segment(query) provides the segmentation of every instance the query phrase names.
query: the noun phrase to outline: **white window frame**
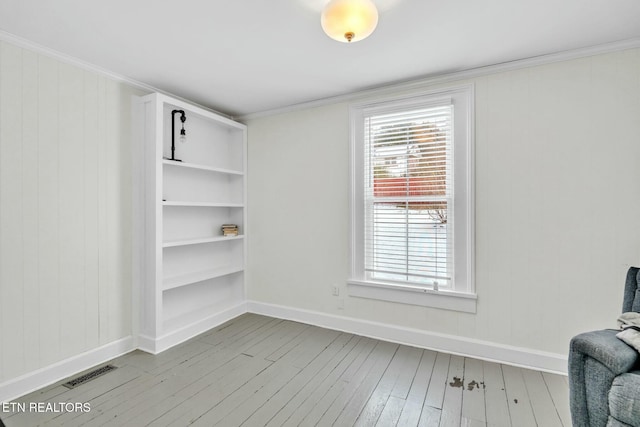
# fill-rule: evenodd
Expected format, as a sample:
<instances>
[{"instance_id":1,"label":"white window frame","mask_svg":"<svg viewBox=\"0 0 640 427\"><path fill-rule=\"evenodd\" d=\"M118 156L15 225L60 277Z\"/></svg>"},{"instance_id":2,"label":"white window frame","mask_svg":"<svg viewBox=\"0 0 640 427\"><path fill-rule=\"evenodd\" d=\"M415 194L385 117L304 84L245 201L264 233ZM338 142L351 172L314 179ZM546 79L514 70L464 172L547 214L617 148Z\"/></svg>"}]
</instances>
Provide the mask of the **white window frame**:
<instances>
[{"instance_id":1,"label":"white window frame","mask_svg":"<svg viewBox=\"0 0 640 427\"><path fill-rule=\"evenodd\" d=\"M351 267L347 288L350 296L368 298L472 313L476 313L475 272L475 262L474 149L474 85L464 85L389 99L382 99L354 104L350 108L350 156L351 166L350 201L351 225L350 229ZM453 152L454 194L453 209L455 213L454 230L453 278L451 288L445 289L416 284L368 280L365 271L365 258L364 243L365 239L364 172L364 118L373 114L383 114L388 111L446 104L453 105Z\"/></svg>"}]
</instances>

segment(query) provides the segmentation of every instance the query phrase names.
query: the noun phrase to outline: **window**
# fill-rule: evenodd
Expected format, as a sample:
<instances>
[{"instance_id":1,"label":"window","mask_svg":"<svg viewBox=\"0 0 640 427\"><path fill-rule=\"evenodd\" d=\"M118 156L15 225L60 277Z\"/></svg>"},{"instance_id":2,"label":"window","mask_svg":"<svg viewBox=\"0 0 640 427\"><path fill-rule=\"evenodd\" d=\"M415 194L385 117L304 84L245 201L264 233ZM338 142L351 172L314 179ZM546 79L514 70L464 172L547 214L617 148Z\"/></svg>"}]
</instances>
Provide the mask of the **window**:
<instances>
[{"instance_id":1,"label":"window","mask_svg":"<svg viewBox=\"0 0 640 427\"><path fill-rule=\"evenodd\" d=\"M352 174L352 231L351 236L352 260L349 290L351 295L466 311L475 312L475 299L473 279L473 163L472 140L472 87L466 86L423 95L389 101L354 105L351 110L352 143L351 152Z\"/></svg>"}]
</instances>

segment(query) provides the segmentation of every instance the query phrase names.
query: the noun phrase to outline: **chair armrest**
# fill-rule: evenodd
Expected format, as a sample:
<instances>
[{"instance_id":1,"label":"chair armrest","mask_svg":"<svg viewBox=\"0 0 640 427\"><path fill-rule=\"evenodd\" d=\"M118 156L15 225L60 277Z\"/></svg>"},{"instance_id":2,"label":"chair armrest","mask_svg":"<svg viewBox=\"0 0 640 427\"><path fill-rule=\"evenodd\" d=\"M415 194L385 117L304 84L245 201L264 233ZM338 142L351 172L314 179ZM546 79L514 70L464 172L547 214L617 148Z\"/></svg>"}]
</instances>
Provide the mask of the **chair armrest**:
<instances>
[{"instance_id":1,"label":"chair armrest","mask_svg":"<svg viewBox=\"0 0 640 427\"><path fill-rule=\"evenodd\" d=\"M572 338L570 345L571 352L577 352L590 357L598 361L610 370L616 376L622 373L628 372L637 362L639 354L635 349L616 337L617 330L601 330L580 334Z\"/></svg>"}]
</instances>

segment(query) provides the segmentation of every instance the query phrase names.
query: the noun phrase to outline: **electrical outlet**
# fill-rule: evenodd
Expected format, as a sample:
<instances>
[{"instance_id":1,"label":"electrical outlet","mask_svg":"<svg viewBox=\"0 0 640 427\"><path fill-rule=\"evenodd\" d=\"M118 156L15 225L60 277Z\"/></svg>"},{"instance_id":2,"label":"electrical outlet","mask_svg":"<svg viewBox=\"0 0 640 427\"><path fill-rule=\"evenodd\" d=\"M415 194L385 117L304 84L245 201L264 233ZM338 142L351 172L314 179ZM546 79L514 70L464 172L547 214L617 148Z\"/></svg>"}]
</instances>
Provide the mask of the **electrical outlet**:
<instances>
[{"instance_id":1,"label":"electrical outlet","mask_svg":"<svg viewBox=\"0 0 640 427\"><path fill-rule=\"evenodd\" d=\"M340 292L340 290L338 286L334 285L333 287L332 285L332 295L335 296L339 296Z\"/></svg>"},{"instance_id":2,"label":"electrical outlet","mask_svg":"<svg viewBox=\"0 0 640 427\"><path fill-rule=\"evenodd\" d=\"M344 298L339 298L338 301L337 307L339 310L343 310L344 308Z\"/></svg>"}]
</instances>

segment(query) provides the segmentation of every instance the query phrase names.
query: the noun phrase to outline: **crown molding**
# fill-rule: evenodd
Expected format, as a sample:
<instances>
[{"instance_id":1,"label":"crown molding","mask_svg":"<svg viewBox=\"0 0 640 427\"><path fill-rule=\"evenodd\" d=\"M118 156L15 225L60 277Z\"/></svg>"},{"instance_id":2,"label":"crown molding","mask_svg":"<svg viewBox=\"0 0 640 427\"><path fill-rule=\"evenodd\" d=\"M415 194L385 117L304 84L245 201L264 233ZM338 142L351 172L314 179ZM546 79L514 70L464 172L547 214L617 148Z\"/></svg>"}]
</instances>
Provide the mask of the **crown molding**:
<instances>
[{"instance_id":1,"label":"crown molding","mask_svg":"<svg viewBox=\"0 0 640 427\"><path fill-rule=\"evenodd\" d=\"M377 86L355 92L345 94L242 115L233 116L198 104L179 96L98 66L28 40L0 29L0 41L4 41L25 49L54 58L58 60L101 75L149 93L156 92L173 97L234 120L242 121L316 107L343 102L348 102L374 96L459 80L475 78L497 73L591 56L636 48L640 48L640 38L629 39L577 49L533 57L454 72L435 75Z\"/></svg>"},{"instance_id":2,"label":"crown molding","mask_svg":"<svg viewBox=\"0 0 640 427\"><path fill-rule=\"evenodd\" d=\"M16 46L22 48L50 57L64 63L72 65L85 70L90 71L119 82L125 83L138 89L149 92L154 92L158 91L156 88L138 81L113 72L93 64L83 61L79 59L20 37L0 29L0 40L7 42Z\"/></svg>"},{"instance_id":3,"label":"crown molding","mask_svg":"<svg viewBox=\"0 0 640 427\"><path fill-rule=\"evenodd\" d=\"M155 87L139 81L111 71L104 68L63 53L56 50L36 43L0 29L0 40L30 51L50 57L64 63L75 66L81 69L101 75L115 81L126 84L147 93L160 93L202 108L210 112L221 115L230 119L234 119L230 115L193 102L182 97L162 90Z\"/></svg>"},{"instance_id":4,"label":"crown molding","mask_svg":"<svg viewBox=\"0 0 640 427\"><path fill-rule=\"evenodd\" d=\"M234 119L242 121L317 107L344 102L350 102L376 96L383 96L390 93L415 89L423 89L427 86L480 77L498 73L565 61L636 48L640 48L640 38L625 40L577 49L549 54L459 71L435 75L378 86L351 93L319 99L274 109L267 110L233 117Z\"/></svg>"}]
</instances>

